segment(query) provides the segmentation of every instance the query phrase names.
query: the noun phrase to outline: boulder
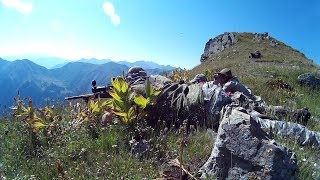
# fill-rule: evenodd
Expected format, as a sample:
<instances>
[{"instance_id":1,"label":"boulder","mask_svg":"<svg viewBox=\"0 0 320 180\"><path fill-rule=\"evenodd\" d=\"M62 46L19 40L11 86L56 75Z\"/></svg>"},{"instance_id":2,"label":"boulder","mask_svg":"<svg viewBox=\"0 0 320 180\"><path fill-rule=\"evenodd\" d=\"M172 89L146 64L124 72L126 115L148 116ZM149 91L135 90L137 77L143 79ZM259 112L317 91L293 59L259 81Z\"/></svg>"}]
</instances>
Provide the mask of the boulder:
<instances>
[{"instance_id":1,"label":"boulder","mask_svg":"<svg viewBox=\"0 0 320 180\"><path fill-rule=\"evenodd\" d=\"M259 50L257 50L253 53L250 53L249 58L256 59L262 58L260 57L262 56Z\"/></svg>"},{"instance_id":2,"label":"boulder","mask_svg":"<svg viewBox=\"0 0 320 180\"><path fill-rule=\"evenodd\" d=\"M319 89L320 87L320 78L319 78L314 75L310 73L304 73L306 74L302 74L298 76L298 80L301 85L303 85L308 86L315 89Z\"/></svg>"},{"instance_id":3,"label":"boulder","mask_svg":"<svg viewBox=\"0 0 320 180\"><path fill-rule=\"evenodd\" d=\"M210 157L200 170L202 180L203 179L214 179L212 178L221 179L296 179L297 169L297 159L295 154L291 150L276 144L261 128L259 125L250 115L235 108L227 107L221 123L219 127L217 138L215 142L213 150Z\"/></svg>"}]
</instances>

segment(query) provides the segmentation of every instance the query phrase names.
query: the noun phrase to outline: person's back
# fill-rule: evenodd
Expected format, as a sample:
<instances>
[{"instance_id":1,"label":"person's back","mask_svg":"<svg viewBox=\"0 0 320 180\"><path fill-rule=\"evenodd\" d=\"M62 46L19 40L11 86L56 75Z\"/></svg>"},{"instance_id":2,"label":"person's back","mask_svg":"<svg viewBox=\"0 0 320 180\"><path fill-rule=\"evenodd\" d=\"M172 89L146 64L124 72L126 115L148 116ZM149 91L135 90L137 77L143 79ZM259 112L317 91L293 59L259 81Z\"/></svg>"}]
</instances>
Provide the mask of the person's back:
<instances>
[{"instance_id":1,"label":"person's back","mask_svg":"<svg viewBox=\"0 0 320 180\"><path fill-rule=\"evenodd\" d=\"M231 78L228 82L223 85L223 89L225 90L227 94L232 94L238 91L238 92L242 92L244 95L249 96L250 96L252 92L251 91L248 87L244 86L236 77L232 77L234 78Z\"/></svg>"},{"instance_id":2,"label":"person's back","mask_svg":"<svg viewBox=\"0 0 320 180\"><path fill-rule=\"evenodd\" d=\"M227 94L230 95L238 91L239 92L241 92L247 96L251 95L251 90L247 87L242 84L234 75L233 77L231 70L227 68L225 68L218 73L215 78L216 78L216 82L221 85Z\"/></svg>"}]
</instances>

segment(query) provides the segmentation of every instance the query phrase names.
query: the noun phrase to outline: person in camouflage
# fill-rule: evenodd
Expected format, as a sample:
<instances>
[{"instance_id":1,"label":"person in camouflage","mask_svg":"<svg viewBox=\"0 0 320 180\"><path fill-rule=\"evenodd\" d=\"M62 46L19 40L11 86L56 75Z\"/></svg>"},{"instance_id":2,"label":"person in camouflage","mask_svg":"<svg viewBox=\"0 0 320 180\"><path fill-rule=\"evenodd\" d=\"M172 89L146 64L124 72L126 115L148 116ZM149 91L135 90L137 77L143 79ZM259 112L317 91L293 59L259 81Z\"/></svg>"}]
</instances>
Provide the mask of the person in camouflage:
<instances>
[{"instance_id":1,"label":"person in camouflage","mask_svg":"<svg viewBox=\"0 0 320 180\"><path fill-rule=\"evenodd\" d=\"M152 116L149 116L148 122L152 125L156 125L159 121L164 122L168 126L174 126L179 127L184 120L188 119L188 124L199 124L203 121L204 117L203 98L203 93L200 86L196 84L187 84L183 82L173 82L169 79L163 76L159 75L150 75L149 77L142 67L131 67L128 71L126 76L126 80L129 84L132 89L139 94L145 95L145 81L148 79L153 87L158 90L161 90L161 92L158 96L155 104L151 111Z\"/></svg>"},{"instance_id":2,"label":"person in camouflage","mask_svg":"<svg viewBox=\"0 0 320 180\"><path fill-rule=\"evenodd\" d=\"M215 75L215 79L216 83L221 85L222 86L224 91L229 95L234 93L238 91L238 92L242 92L244 95L249 96L252 94L251 90L240 82L237 77L233 76L231 70L227 68L225 68L223 69Z\"/></svg>"}]
</instances>

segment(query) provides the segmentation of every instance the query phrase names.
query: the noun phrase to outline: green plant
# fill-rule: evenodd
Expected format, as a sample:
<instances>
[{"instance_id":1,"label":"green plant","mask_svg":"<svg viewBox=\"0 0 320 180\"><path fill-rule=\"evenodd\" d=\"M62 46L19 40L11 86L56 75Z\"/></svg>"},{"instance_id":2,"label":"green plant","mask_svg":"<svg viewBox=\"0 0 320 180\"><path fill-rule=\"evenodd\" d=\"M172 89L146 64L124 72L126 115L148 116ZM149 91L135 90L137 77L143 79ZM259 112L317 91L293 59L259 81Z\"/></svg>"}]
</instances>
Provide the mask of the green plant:
<instances>
[{"instance_id":1,"label":"green plant","mask_svg":"<svg viewBox=\"0 0 320 180\"><path fill-rule=\"evenodd\" d=\"M160 94L161 91L157 90L154 89L149 80L150 79L147 79L145 85L146 93L146 97L142 96L143 95L138 95L138 96L134 98L134 102L140 107L144 110L145 108L149 106L153 106L155 102L156 97Z\"/></svg>"},{"instance_id":2,"label":"green plant","mask_svg":"<svg viewBox=\"0 0 320 180\"><path fill-rule=\"evenodd\" d=\"M188 82L189 80L189 72L184 68L185 69L178 68L176 69L171 71L171 73L169 76L165 71L164 75L168 78L175 82L183 80L184 82Z\"/></svg>"},{"instance_id":3,"label":"green plant","mask_svg":"<svg viewBox=\"0 0 320 180\"><path fill-rule=\"evenodd\" d=\"M13 116L23 121L27 127L35 133L39 131L41 129L47 125L44 124L44 120L37 116L35 109L33 108L32 99L30 98L28 98L28 107L24 107L20 98L20 97L19 93L16 98L15 96L15 100L17 104L17 105L11 108L14 110Z\"/></svg>"},{"instance_id":4,"label":"green plant","mask_svg":"<svg viewBox=\"0 0 320 180\"><path fill-rule=\"evenodd\" d=\"M109 92L112 97L112 99L108 101L109 106L113 108L112 111L115 115L119 116L121 120L124 124L132 124L135 118L136 114L134 106L133 107L130 101L130 98L132 94L132 90L130 89L128 83L124 80L123 76L122 78L116 78L113 80L111 80L113 87L113 89Z\"/></svg>"},{"instance_id":5,"label":"green plant","mask_svg":"<svg viewBox=\"0 0 320 180\"><path fill-rule=\"evenodd\" d=\"M91 99L88 103L89 107L88 105L87 109L83 109L79 114L84 121L89 121L93 122L100 118L104 113L108 111L109 107L113 104L112 103L111 101L102 101L99 97L96 101L92 100Z\"/></svg>"},{"instance_id":6,"label":"green plant","mask_svg":"<svg viewBox=\"0 0 320 180\"><path fill-rule=\"evenodd\" d=\"M206 69L203 73L206 77L208 81L214 80L213 79L214 73L215 73L213 69Z\"/></svg>"}]
</instances>

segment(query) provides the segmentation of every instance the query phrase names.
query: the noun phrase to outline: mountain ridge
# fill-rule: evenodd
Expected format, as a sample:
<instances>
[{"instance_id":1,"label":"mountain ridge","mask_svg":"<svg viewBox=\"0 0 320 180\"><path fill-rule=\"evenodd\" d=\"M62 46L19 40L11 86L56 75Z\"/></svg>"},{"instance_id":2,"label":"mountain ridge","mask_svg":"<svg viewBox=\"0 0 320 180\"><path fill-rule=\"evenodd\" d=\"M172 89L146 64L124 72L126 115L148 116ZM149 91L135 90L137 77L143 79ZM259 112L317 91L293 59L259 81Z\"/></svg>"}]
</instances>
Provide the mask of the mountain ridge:
<instances>
[{"instance_id":1,"label":"mountain ridge","mask_svg":"<svg viewBox=\"0 0 320 180\"><path fill-rule=\"evenodd\" d=\"M43 57L31 56L27 56L27 58L20 58L13 56L11 57L7 57L8 60L9 58L9 62L14 62L12 61L18 60L27 59L35 63L48 69L53 69L60 68L69 63L77 62L81 62L100 65L98 64L104 64L110 62L114 62L120 64L126 65L130 67L133 66L139 66L145 69L156 69L171 70L176 68L176 67L169 65L161 65L155 62L142 60L131 62L123 60L124 61L116 61L109 59L86 58L82 58L78 60L70 60L61 58L53 57Z\"/></svg>"},{"instance_id":2,"label":"mountain ridge","mask_svg":"<svg viewBox=\"0 0 320 180\"><path fill-rule=\"evenodd\" d=\"M103 64L94 64L86 62L70 62L62 67L54 69L48 69L33 62L31 60L25 59L13 61L7 61L3 59L0 59L0 87L1 85L0 94L5 95L0 97L0 105L10 106L14 104L13 98L17 95L19 90L21 97L31 97L35 103L41 106L45 104L46 100L62 101L65 96L70 96L80 94L91 93L91 81L96 80L99 85L104 85L111 84L111 77L120 76L124 72L126 72L129 68L128 66L111 61ZM155 68L153 69L145 69L148 74L160 74L165 70Z\"/></svg>"}]
</instances>

